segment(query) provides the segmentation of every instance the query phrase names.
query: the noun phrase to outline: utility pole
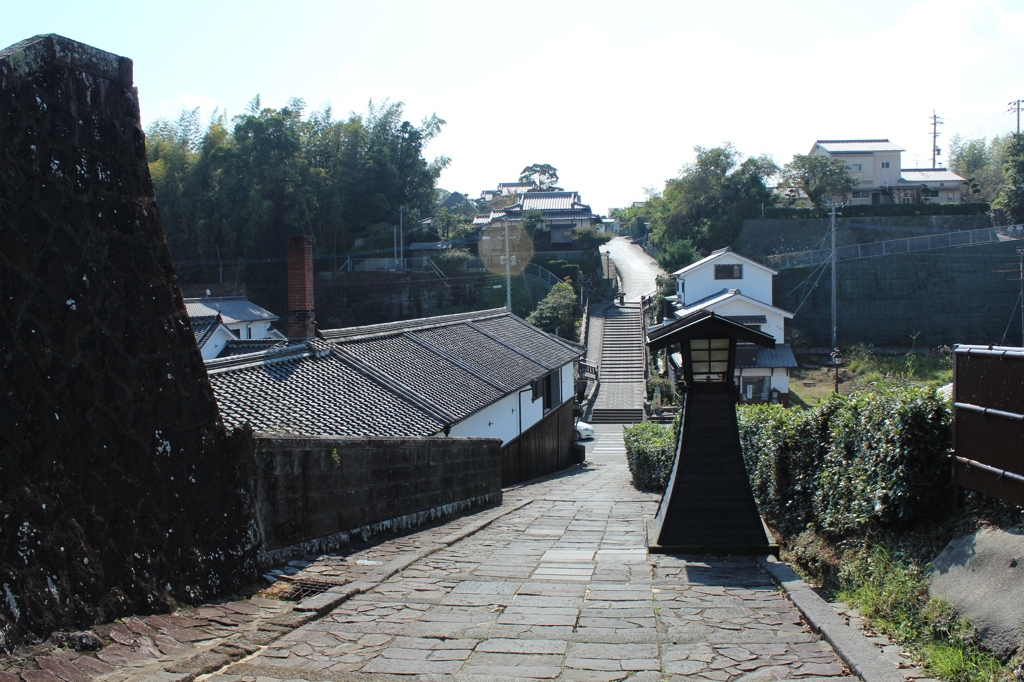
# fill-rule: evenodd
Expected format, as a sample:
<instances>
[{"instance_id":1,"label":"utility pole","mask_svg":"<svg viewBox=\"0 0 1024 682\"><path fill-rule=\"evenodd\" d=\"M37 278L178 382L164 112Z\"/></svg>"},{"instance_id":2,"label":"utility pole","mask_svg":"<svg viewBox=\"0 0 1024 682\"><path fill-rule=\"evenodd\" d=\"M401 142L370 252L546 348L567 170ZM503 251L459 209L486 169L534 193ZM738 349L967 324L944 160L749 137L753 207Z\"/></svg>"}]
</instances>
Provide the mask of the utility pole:
<instances>
[{"instance_id":1,"label":"utility pole","mask_svg":"<svg viewBox=\"0 0 1024 682\"><path fill-rule=\"evenodd\" d=\"M506 291L506 307L511 313L511 286L510 267L511 265L509 252L508 227L509 222L506 216L504 228L504 256L503 260L505 265Z\"/></svg>"},{"instance_id":2,"label":"utility pole","mask_svg":"<svg viewBox=\"0 0 1024 682\"><path fill-rule=\"evenodd\" d=\"M1016 131L1019 135L1020 131L1020 116L1022 108L1022 105L1024 105L1024 100L1019 99L1014 101L1009 102L1009 107L1010 107L1007 111L1011 113L1015 112L1017 117L1017 122Z\"/></svg>"},{"instance_id":3,"label":"utility pole","mask_svg":"<svg viewBox=\"0 0 1024 682\"><path fill-rule=\"evenodd\" d=\"M837 259L835 238L836 228L836 216L842 214L837 214L837 207L840 204L831 204L830 221L831 243L831 344L833 348L837 348L837 286L836 265Z\"/></svg>"},{"instance_id":4,"label":"utility pole","mask_svg":"<svg viewBox=\"0 0 1024 682\"><path fill-rule=\"evenodd\" d=\"M940 134L937 129L937 126L944 123L941 118L942 117L937 116L935 111L933 108L932 125L933 129L932 134L933 139L932 162L932 169L936 168L936 158L941 152L937 145L937 139Z\"/></svg>"},{"instance_id":5,"label":"utility pole","mask_svg":"<svg viewBox=\"0 0 1024 682\"><path fill-rule=\"evenodd\" d=\"M1024 346L1024 248L1018 248L1017 253L1020 259L1020 275L1021 287L1022 309L1022 316L1021 327L1022 337L1021 346Z\"/></svg>"},{"instance_id":6,"label":"utility pole","mask_svg":"<svg viewBox=\"0 0 1024 682\"><path fill-rule=\"evenodd\" d=\"M398 269L405 270L404 263L404 233L403 218L404 206L400 206L400 210L399 241L400 251L402 258L402 266Z\"/></svg>"}]
</instances>

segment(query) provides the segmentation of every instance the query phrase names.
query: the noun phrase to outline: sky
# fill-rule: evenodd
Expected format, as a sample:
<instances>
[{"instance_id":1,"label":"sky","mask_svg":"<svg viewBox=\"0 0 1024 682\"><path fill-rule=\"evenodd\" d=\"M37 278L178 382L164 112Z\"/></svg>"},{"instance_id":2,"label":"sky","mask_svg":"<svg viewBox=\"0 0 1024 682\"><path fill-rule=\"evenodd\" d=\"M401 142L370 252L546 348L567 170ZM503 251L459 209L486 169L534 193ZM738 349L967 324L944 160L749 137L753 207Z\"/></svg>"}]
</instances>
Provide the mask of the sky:
<instances>
[{"instance_id":1,"label":"sky","mask_svg":"<svg viewBox=\"0 0 1024 682\"><path fill-rule=\"evenodd\" d=\"M768 2L764 0L662 0L484 3L473 0L275 1L50 0L36 3L6 1L0 18L0 49L37 34L55 33L132 59L144 126L198 106L205 121L217 109L231 116L242 113L258 93L264 106L281 107L292 97L304 98L310 111L329 104L337 119L367 111L370 100L400 102L413 123L435 113L447 123L425 154L451 158L438 186L475 197L502 182L515 182L524 166L547 163L558 169L562 188L578 191L597 214L644 199L648 190L658 191L694 158L694 149L731 143L745 156L768 154L780 165L810 150L816 139L887 138L904 148L903 167L931 167L933 111L940 117L941 166L953 134L986 139L1015 130L1018 122L1007 103L1024 98L1020 35L1024 35L1024 0L889 0Z\"/></svg>"}]
</instances>

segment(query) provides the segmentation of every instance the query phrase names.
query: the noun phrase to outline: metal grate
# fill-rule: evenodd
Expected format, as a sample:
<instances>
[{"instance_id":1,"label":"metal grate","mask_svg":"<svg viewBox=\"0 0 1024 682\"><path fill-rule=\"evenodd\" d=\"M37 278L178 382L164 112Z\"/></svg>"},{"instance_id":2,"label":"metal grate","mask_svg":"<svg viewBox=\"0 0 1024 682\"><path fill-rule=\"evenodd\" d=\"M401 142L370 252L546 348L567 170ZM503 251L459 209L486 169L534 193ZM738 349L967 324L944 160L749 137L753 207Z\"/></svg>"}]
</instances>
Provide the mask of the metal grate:
<instances>
[{"instance_id":1,"label":"metal grate","mask_svg":"<svg viewBox=\"0 0 1024 682\"><path fill-rule=\"evenodd\" d=\"M302 579L296 579L289 590L280 597L282 600L293 601L300 601L305 599L326 592L330 589L344 584L344 582L335 582L304 578Z\"/></svg>"}]
</instances>

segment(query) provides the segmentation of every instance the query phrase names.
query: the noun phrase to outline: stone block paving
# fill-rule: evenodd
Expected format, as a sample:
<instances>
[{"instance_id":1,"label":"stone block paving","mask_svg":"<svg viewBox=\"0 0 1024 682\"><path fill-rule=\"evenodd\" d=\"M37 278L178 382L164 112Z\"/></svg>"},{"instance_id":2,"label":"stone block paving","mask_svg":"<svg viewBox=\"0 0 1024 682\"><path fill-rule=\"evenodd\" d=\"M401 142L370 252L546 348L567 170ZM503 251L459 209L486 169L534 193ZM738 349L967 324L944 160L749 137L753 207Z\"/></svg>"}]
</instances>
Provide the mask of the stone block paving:
<instances>
[{"instance_id":1,"label":"stone block paving","mask_svg":"<svg viewBox=\"0 0 1024 682\"><path fill-rule=\"evenodd\" d=\"M619 425L598 425L586 465L538 483L507 489L503 505L353 552L294 562L282 571L292 580L318 580L338 587L302 603L262 598L213 604L171 615L134 618L95 629L107 645L93 655L57 648L14 673L0 672L0 682L194 682L276 682L282 680L503 680L507 679L634 680L700 679L717 681L808 680L843 677L846 673L831 648L808 630L789 601L752 560L646 555L643 516L655 513L658 498L630 487ZM330 596L319 615L309 604Z\"/></svg>"},{"instance_id":2,"label":"stone block paving","mask_svg":"<svg viewBox=\"0 0 1024 682\"><path fill-rule=\"evenodd\" d=\"M717 681L836 678L847 674L833 650L807 629L794 607L752 560L646 555L643 515L656 512L657 496L637 492L629 485L619 425L602 425L586 466L546 481L506 491L506 505L530 501L471 535L422 558L370 590L349 598L323 617L283 635L257 653L210 676L211 682L269 682L280 680L447 679L481 681L503 679L632 680L696 679Z\"/></svg>"}]
</instances>

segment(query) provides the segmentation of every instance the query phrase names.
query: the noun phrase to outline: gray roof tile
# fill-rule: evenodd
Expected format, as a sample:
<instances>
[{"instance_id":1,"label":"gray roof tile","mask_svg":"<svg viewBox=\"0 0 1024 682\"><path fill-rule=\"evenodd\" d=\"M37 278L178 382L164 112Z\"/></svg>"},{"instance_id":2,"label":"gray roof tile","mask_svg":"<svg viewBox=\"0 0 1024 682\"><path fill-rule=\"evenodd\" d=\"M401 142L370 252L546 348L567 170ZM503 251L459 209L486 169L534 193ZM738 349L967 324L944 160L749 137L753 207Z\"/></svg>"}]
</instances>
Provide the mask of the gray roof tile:
<instances>
[{"instance_id":1,"label":"gray roof tile","mask_svg":"<svg viewBox=\"0 0 1024 682\"><path fill-rule=\"evenodd\" d=\"M313 339L304 343L208 361L207 367L224 421L230 427L247 423L262 431L311 435L367 436L421 436L434 434L580 356L579 352L501 309L492 310L322 332L324 339Z\"/></svg>"},{"instance_id":2,"label":"gray roof tile","mask_svg":"<svg viewBox=\"0 0 1024 682\"><path fill-rule=\"evenodd\" d=\"M188 298L184 299L188 315L192 319L220 314L226 324L266 320L272 321L280 319L268 311L253 303L244 297L208 297L206 298Z\"/></svg>"},{"instance_id":3,"label":"gray roof tile","mask_svg":"<svg viewBox=\"0 0 1024 682\"><path fill-rule=\"evenodd\" d=\"M308 353L287 360L232 370L210 371L210 378L223 419L229 428L249 423L256 431L310 435L367 436L427 436L439 432L444 425L373 381L360 374L333 355L318 357Z\"/></svg>"},{"instance_id":4,"label":"gray roof tile","mask_svg":"<svg viewBox=\"0 0 1024 682\"><path fill-rule=\"evenodd\" d=\"M468 365L476 371L486 375L512 389L518 389L547 374L550 370L547 366L534 361L509 349L483 332L463 323L411 332L418 338L431 344Z\"/></svg>"}]
</instances>

